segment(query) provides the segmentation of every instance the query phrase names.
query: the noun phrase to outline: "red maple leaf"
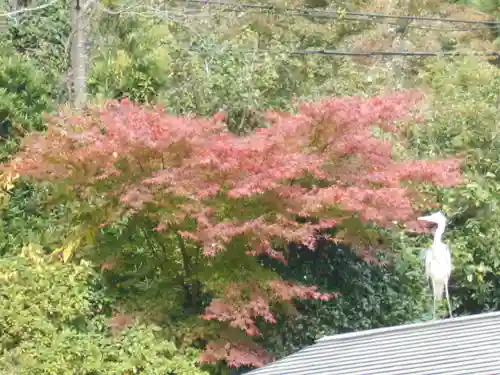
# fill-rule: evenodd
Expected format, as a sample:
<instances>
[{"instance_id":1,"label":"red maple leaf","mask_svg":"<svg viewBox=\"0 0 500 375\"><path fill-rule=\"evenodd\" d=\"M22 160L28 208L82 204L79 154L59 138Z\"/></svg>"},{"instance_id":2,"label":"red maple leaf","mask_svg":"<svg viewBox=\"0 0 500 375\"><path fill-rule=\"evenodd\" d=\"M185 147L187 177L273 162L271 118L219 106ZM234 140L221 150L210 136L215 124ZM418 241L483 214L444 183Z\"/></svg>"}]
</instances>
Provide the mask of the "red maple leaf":
<instances>
[{"instance_id":1,"label":"red maple leaf","mask_svg":"<svg viewBox=\"0 0 500 375\"><path fill-rule=\"evenodd\" d=\"M76 196L84 202L93 202L95 227L102 223L111 224L125 214L148 216L157 232L176 233L183 240L200 247L206 257L223 256L229 252L253 257L264 254L286 262L286 243L295 242L314 248L316 239L323 229L335 226L343 229L342 241L354 240L358 232L349 233L349 227L342 228L344 221L353 219L390 228L395 220L412 226L417 215L415 204L425 197L417 187L421 183L450 187L462 181L459 159L433 160L396 160L392 153L393 140L400 136L396 121L409 119L408 110L422 98L416 91L373 98L330 98L317 103L304 103L297 114L270 112L266 115L273 125L243 136L231 134L223 122L224 114L220 113L209 119L168 115L159 107L140 106L126 100L107 104L76 116L63 113L51 119L47 133L33 133L25 138L22 151L3 167L33 179L71 187ZM321 293L313 287L296 285L278 280L243 280L236 280L214 291L219 295L207 308L203 318L222 322L251 336L260 335L255 322L259 317L270 323L276 321L271 309L274 303L291 303L296 299L310 298L328 300L335 295ZM204 360L226 359L230 364L263 364L261 349L244 349L242 343L209 343ZM375 136L374 127L392 133L392 138ZM366 246L362 253L368 261L377 261Z\"/></svg>"}]
</instances>

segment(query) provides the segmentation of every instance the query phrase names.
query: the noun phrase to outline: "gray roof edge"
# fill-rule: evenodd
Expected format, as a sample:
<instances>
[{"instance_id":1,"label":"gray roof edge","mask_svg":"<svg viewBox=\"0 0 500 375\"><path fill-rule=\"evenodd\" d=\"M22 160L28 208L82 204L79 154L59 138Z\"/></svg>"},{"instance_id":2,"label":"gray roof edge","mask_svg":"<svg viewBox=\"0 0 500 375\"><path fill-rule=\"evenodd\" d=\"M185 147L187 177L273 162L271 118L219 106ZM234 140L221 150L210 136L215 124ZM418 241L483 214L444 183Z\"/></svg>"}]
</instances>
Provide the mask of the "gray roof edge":
<instances>
[{"instance_id":1,"label":"gray roof edge","mask_svg":"<svg viewBox=\"0 0 500 375\"><path fill-rule=\"evenodd\" d=\"M482 313L465 316L457 317L441 320L434 320L416 323L411 323L403 325L379 328L361 331L325 336L316 340L316 343L324 343L327 341L333 341L349 339L359 337L363 337L377 335L392 332L412 330L424 327L443 326L451 325L458 322L486 320L491 318L500 317L500 311L493 311L495 312Z\"/></svg>"}]
</instances>

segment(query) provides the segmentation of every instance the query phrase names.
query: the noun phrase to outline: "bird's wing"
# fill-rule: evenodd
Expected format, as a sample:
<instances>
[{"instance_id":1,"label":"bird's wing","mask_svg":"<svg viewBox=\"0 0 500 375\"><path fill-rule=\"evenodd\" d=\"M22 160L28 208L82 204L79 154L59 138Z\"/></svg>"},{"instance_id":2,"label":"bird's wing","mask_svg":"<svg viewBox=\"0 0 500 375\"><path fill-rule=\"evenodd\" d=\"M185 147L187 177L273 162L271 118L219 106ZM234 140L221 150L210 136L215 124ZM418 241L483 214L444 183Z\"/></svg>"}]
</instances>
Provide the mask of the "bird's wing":
<instances>
[{"instance_id":1,"label":"bird's wing","mask_svg":"<svg viewBox=\"0 0 500 375\"><path fill-rule=\"evenodd\" d=\"M425 276L427 279L430 275L430 269L432 261L433 254L432 253L432 248L428 247L430 248L425 249L425 258L424 262L425 272Z\"/></svg>"},{"instance_id":2,"label":"bird's wing","mask_svg":"<svg viewBox=\"0 0 500 375\"><path fill-rule=\"evenodd\" d=\"M445 243L440 243L429 249L426 258L426 266L428 267L432 264L436 264L436 267L433 266L433 273L436 271L444 277L449 278L451 274L452 268L451 252L449 247ZM430 268L425 268L427 270ZM427 263L428 259L429 263Z\"/></svg>"}]
</instances>

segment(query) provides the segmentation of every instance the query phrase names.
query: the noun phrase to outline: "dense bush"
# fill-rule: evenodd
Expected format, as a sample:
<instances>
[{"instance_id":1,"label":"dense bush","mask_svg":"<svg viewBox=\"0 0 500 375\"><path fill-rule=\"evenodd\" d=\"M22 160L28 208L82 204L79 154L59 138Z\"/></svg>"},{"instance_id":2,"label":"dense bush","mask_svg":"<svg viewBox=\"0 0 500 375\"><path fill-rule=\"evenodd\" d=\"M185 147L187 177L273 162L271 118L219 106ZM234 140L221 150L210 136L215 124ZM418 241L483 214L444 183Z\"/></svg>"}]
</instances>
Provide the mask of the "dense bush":
<instances>
[{"instance_id":1,"label":"dense bush","mask_svg":"<svg viewBox=\"0 0 500 375\"><path fill-rule=\"evenodd\" d=\"M6 51L0 54L0 135L1 139L0 158L5 160L14 149L20 136L26 132L42 129L44 125L43 118L43 113L51 110L53 101L51 95L52 87L50 81L36 66L33 61L14 53L14 49L5 46Z\"/></svg>"},{"instance_id":2,"label":"dense bush","mask_svg":"<svg viewBox=\"0 0 500 375\"><path fill-rule=\"evenodd\" d=\"M368 50L392 48L392 41L381 25L252 11L224 12L214 9L193 17L165 20L165 14L157 9L154 19L125 12L114 16L97 11L88 44L91 50L89 89L95 101L127 97L142 103L157 103L177 114L193 113L208 117L219 110L227 110L229 128L238 134L271 123L261 115L270 107L287 111L297 109L295 98L321 98L327 95L374 95L396 87L420 87L425 93L424 105L419 110L426 122L405 124L407 147L403 148L397 139L394 157L427 159L461 154L469 184L451 189L427 188L452 220L446 239L451 242L455 266L451 293L456 314L498 309L500 261L494 249L499 240L498 177L499 70L480 57L440 59L403 58L402 74L394 74L394 58L346 58L290 55L290 50L312 48L364 49ZM88 201L65 190L54 192L49 184L34 186L23 180L14 186L1 210L0 247L8 269L28 269L33 265L19 254L19 249L32 243L40 243L47 254L55 249L66 260L81 256L101 264L103 275L94 282L107 286L102 290L81 280L69 286L102 302L105 296L116 310L127 312L148 311L147 319L112 343L103 322L110 317L108 312L75 314L88 325L76 328L65 321L51 321L75 347L85 348L79 353L57 340L49 346L47 337L63 338L49 330L39 339L30 337L20 345L30 359L13 350L0 365L9 371L18 371L16 361L26 361L26 371L35 374L52 365L90 369L93 363L80 359L100 352L102 374L128 367L124 350L137 334L139 345L159 360L148 369L167 368L173 364L159 354L165 339L167 352L178 353L169 342L205 347L202 338L223 338L223 343L245 336L232 330L230 337L222 336L220 324L201 323L198 317L229 281L243 276L265 281L277 274L286 281L318 285L325 292L343 293L332 301L299 301L291 310L272 305L277 324L270 326L254 320L264 336L254 341L278 357L312 342L316 336L394 324L425 317L425 293L419 257L428 240L391 233L381 249L389 263L382 265L369 264L358 256L361 246L319 248L317 252L289 247L287 266L266 258L263 269L244 254L220 255L213 263L197 257L200 249L188 241L188 257L183 257L180 237L155 230L156 218L128 217L104 228L98 228L110 214L100 201ZM64 77L67 68L68 10L64 0L42 12L26 13L8 32L11 40L0 51L0 124L3 135L44 129L43 113L65 100ZM492 48L485 32L446 33L409 27L407 37L415 49L439 51L450 39L463 51ZM60 275L69 275L76 265L42 265L44 285L52 278L61 286ZM447 4L428 1L412 1L418 12L450 14ZM352 10L378 10L380 2L354 1ZM482 11L495 11L494 0L482 0L475 3ZM5 160L16 144L11 137L0 155ZM193 355L182 353L178 359L191 370ZM364 245L377 242L365 232L358 237ZM248 206L235 205L224 209L244 212ZM61 362L57 352L67 353L70 359ZM47 362L32 361L36 354L45 356ZM421 202L420 210L432 209L429 202ZM103 5L120 8L120 3L105 1ZM290 6L302 6L303 1L286 2ZM232 359L242 361L238 351ZM116 357L109 360L111 351L116 351ZM21 131L12 132L12 124Z\"/></svg>"},{"instance_id":3,"label":"dense bush","mask_svg":"<svg viewBox=\"0 0 500 375\"><path fill-rule=\"evenodd\" d=\"M127 36L117 49L104 50L94 57L95 64L90 77L90 90L98 96L116 98L130 97L133 101L162 103L170 112L182 114L194 113L207 116L222 109L228 112L228 119L232 130L239 132L265 125L258 112L267 108L288 109L292 107L294 95L308 94L312 87L312 82L303 80L304 75L300 70L300 61L290 60L285 52L276 51L272 53L248 50L248 47L258 43L258 35L249 30L238 36L239 41L222 42L214 35L210 33L200 37L190 35L184 30L179 30L177 24L160 26L147 24ZM137 47L130 49L130 43Z\"/></svg>"},{"instance_id":4,"label":"dense bush","mask_svg":"<svg viewBox=\"0 0 500 375\"><path fill-rule=\"evenodd\" d=\"M0 284L2 292L0 299L2 307L0 314L0 349L3 354L0 360L0 371L4 373L29 374L65 374L110 375L136 373L152 374L201 375L205 373L195 367L196 355L193 351L181 352L156 326L134 322L133 316L123 323L118 316L111 317L109 302L104 296L99 278L85 261L78 265L66 265L45 255L36 245L24 247L20 255L0 257Z\"/></svg>"},{"instance_id":5,"label":"dense bush","mask_svg":"<svg viewBox=\"0 0 500 375\"><path fill-rule=\"evenodd\" d=\"M446 236L451 246L455 268L452 277L455 283L452 293L456 312L460 314L496 309L500 307L498 276L500 272L500 259L496 248L500 238L499 226L500 222L500 166L498 162L500 142L498 134L498 126L500 119L500 70L484 61L472 58L463 60L431 61L421 73L422 80L431 90L432 107L427 114L428 120L425 126L415 126L409 132L412 146L421 155L438 156L461 154L465 160L465 171L469 183L459 188L435 192L443 208L451 217L452 224Z\"/></svg>"},{"instance_id":6,"label":"dense bush","mask_svg":"<svg viewBox=\"0 0 500 375\"><path fill-rule=\"evenodd\" d=\"M101 241L101 228L110 227L118 237L143 239L146 258L132 260L138 272L162 272L163 282L177 287L169 288L173 299L169 311L190 301L192 307L202 309L202 294L210 293L213 298L205 309L204 320L222 322L201 333L210 340L202 358L209 363L225 360L231 366L264 364L267 355L250 338L260 335L256 322L261 319L274 324L273 308L278 305L290 305L294 299L330 300L332 295L318 292L315 286L305 286L290 280L283 281L256 262L255 255L265 255L287 264L288 243L295 242L314 248L319 237L332 238L349 244L368 261L377 249L373 243L382 239L375 229L363 229L367 223L392 228L394 219L410 225L415 222L415 202L425 199L415 187L423 182L433 185L451 186L460 182L459 161L453 158L439 161L393 160L392 142L372 135L374 125L387 132L399 132L390 122L407 116L407 110L420 98L417 92L361 100L357 98L327 99L319 103L304 103L298 115L270 112L266 114L273 125L244 136L230 134L219 113L210 119L170 116L158 108L140 107L127 101L107 103L103 108L90 109L78 117L63 114L53 119L46 133L33 133L24 138L23 149L4 168L48 187L52 206L63 204L71 207L63 221L71 224L64 235L66 242L59 252L66 261L78 250L95 250L106 243ZM116 242L109 247L115 251L115 259L109 267L130 262L123 250L132 245L116 248ZM185 299L183 288L191 287L191 301ZM322 232L333 226L337 231L334 236ZM168 302L163 295L165 308Z\"/></svg>"},{"instance_id":7,"label":"dense bush","mask_svg":"<svg viewBox=\"0 0 500 375\"><path fill-rule=\"evenodd\" d=\"M287 266L268 260L264 262L286 279L295 280L303 280L320 286L322 290L340 293L334 301L300 301L289 317L290 312L283 312L284 316L276 324L267 328L263 337L266 346L278 357L290 354L326 335L397 325L428 318L429 313L426 309L428 304L422 282L422 275L418 266L419 259L403 253L396 255L391 251L368 263L347 247L323 242L314 251L298 247L292 247Z\"/></svg>"}]
</instances>

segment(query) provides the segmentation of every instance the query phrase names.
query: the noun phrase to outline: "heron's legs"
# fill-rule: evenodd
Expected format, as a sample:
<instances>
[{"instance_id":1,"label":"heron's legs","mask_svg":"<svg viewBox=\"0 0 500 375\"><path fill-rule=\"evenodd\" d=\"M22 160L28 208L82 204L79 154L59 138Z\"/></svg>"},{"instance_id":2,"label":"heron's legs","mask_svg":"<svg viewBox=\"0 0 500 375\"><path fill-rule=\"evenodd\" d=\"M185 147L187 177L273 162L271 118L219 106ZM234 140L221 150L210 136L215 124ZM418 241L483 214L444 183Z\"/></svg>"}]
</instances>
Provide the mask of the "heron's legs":
<instances>
[{"instance_id":1,"label":"heron's legs","mask_svg":"<svg viewBox=\"0 0 500 375\"><path fill-rule=\"evenodd\" d=\"M447 302L448 303L448 307L450 318L452 318L453 317L452 312L450 300L448 287L448 283L446 280L445 285L445 290Z\"/></svg>"},{"instance_id":2,"label":"heron's legs","mask_svg":"<svg viewBox=\"0 0 500 375\"><path fill-rule=\"evenodd\" d=\"M435 284L434 280L431 280L432 285L433 299L433 321L436 317L436 301L435 288Z\"/></svg>"}]
</instances>

